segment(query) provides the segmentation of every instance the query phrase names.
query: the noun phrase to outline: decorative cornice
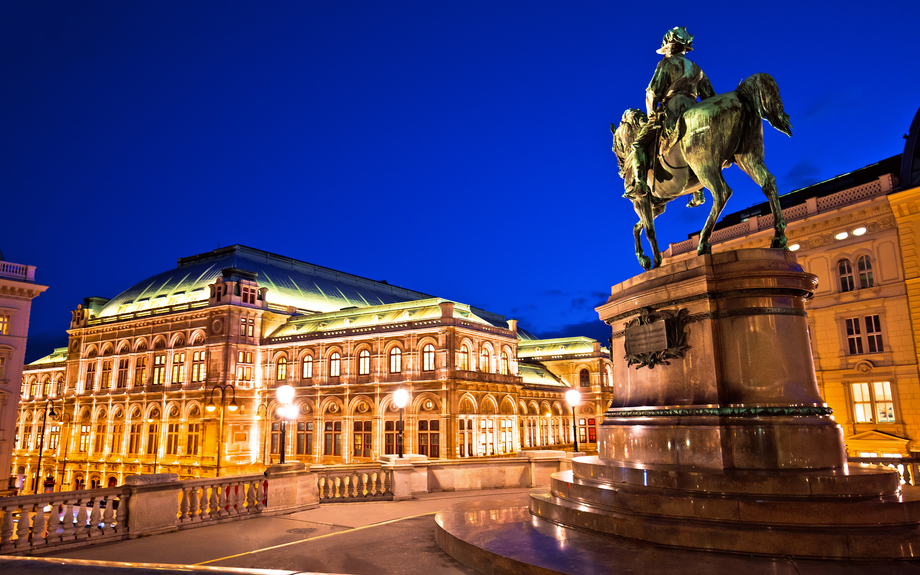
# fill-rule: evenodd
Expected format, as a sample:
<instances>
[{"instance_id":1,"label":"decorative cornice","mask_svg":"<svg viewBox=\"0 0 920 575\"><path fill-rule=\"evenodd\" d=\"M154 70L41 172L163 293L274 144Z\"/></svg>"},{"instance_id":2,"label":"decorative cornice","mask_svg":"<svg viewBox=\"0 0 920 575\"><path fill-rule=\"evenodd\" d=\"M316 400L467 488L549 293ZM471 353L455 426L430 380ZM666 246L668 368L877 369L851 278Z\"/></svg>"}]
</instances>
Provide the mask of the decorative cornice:
<instances>
[{"instance_id":1,"label":"decorative cornice","mask_svg":"<svg viewBox=\"0 0 920 575\"><path fill-rule=\"evenodd\" d=\"M618 418L651 417L749 417L772 416L828 416L833 414L832 408L825 406L786 406L782 407L728 407L706 408L679 408L657 409L612 409L604 413L605 417Z\"/></svg>"}]
</instances>

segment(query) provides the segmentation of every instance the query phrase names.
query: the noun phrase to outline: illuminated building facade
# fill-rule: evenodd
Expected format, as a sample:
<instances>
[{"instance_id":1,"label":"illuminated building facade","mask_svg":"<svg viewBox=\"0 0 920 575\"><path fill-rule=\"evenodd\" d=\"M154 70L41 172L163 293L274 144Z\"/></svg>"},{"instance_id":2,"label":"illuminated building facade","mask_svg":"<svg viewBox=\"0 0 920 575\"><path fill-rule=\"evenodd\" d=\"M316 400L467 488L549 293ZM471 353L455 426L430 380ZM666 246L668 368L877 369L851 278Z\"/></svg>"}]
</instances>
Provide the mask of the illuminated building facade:
<instances>
[{"instance_id":1,"label":"illuminated building facade","mask_svg":"<svg viewBox=\"0 0 920 575\"><path fill-rule=\"evenodd\" d=\"M35 412L49 398L63 406L63 416L49 431L58 436L40 474L57 489L118 485L129 474L172 472L183 478L258 472L277 460L283 447L288 461L328 464L369 462L396 451L398 411L391 400L394 389L408 389L411 400L405 411L405 451L437 458L506 456L521 449L559 447L571 443L571 413L562 396L569 386L580 384L550 358L519 358L519 345L531 346L535 340L513 321L487 311L242 246L233 246L178 260L177 268L147 279L111 299L89 298L73 312L68 347L25 367L19 417L20 447L12 461L17 475L30 478L37 460ZM571 338L590 350L579 364L587 366L590 381L579 414L593 414L595 425L606 407L604 385L610 363L606 351L589 339ZM287 419L286 445L282 446L274 388L287 384L295 387L294 416Z\"/></svg>"},{"instance_id":2,"label":"illuminated building facade","mask_svg":"<svg viewBox=\"0 0 920 575\"><path fill-rule=\"evenodd\" d=\"M796 251L800 265L819 278L818 291L807 304L812 349L820 390L844 430L848 454L852 457L910 456L920 451L920 374L917 369L920 346L920 162L920 114L918 110L903 154L780 197L788 227L789 249ZM713 233L713 251L768 246L773 234L773 218L766 203L725 216ZM683 242L671 245L664 255L668 264L695 256L698 234Z\"/></svg>"}]
</instances>

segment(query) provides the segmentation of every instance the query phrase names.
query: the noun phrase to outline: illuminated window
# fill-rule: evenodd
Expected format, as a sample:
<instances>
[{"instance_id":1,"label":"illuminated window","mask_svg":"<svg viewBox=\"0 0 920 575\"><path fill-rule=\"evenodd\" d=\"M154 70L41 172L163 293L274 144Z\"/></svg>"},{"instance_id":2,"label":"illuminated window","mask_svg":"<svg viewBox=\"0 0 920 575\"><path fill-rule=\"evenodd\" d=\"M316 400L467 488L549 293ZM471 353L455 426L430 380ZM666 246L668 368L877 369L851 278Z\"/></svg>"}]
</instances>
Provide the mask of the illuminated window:
<instances>
[{"instance_id":1,"label":"illuminated window","mask_svg":"<svg viewBox=\"0 0 920 575\"><path fill-rule=\"evenodd\" d=\"M112 360L107 360L103 362L101 376L102 379L100 389L104 390L112 388L111 372L112 372Z\"/></svg>"},{"instance_id":2,"label":"illuminated window","mask_svg":"<svg viewBox=\"0 0 920 575\"><path fill-rule=\"evenodd\" d=\"M590 375L587 369L582 369L579 374L579 387L590 387Z\"/></svg>"},{"instance_id":3,"label":"illuminated window","mask_svg":"<svg viewBox=\"0 0 920 575\"><path fill-rule=\"evenodd\" d=\"M33 379L30 388L30 394L33 398L37 397L38 391L38 386L37 382Z\"/></svg>"},{"instance_id":4,"label":"illuminated window","mask_svg":"<svg viewBox=\"0 0 920 575\"><path fill-rule=\"evenodd\" d=\"M368 350L364 349L359 353L358 368L358 375L369 375L370 369L370 354Z\"/></svg>"},{"instance_id":5,"label":"illuminated window","mask_svg":"<svg viewBox=\"0 0 920 575\"><path fill-rule=\"evenodd\" d=\"M276 374L276 381L287 381L287 362L286 358L282 357L278 359Z\"/></svg>"},{"instance_id":6,"label":"illuminated window","mask_svg":"<svg viewBox=\"0 0 920 575\"><path fill-rule=\"evenodd\" d=\"M179 433L179 423L170 423L167 425L166 450L166 455L178 455Z\"/></svg>"},{"instance_id":7,"label":"illuminated window","mask_svg":"<svg viewBox=\"0 0 920 575\"><path fill-rule=\"evenodd\" d=\"M296 433L296 455L312 455L312 451L314 424L313 422L297 422Z\"/></svg>"},{"instance_id":8,"label":"illuminated window","mask_svg":"<svg viewBox=\"0 0 920 575\"><path fill-rule=\"evenodd\" d=\"M308 355L303 358L303 379L311 379L313 376L313 357Z\"/></svg>"},{"instance_id":9,"label":"illuminated window","mask_svg":"<svg viewBox=\"0 0 920 575\"><path fill-rule=\"evenodd\" d=\"M324 448L324 455L331 456L341 456L342 452L342 421L325 421Z\"/></svg>"},{"instance_id":10,"label":"illuminated window","mask_svg":"<svg viewBox=\"0 0 920 575\"><path fill-rule=\"evenodd\" d=\"M510 367L509 368L510 363L509 358L507 352L503 351L500 357L500 373L503 375L508 375Z\"/></svg>"},{"instance_id":11,"label":"illuminated window","mask_svg":"<svg viewBox=\"0 0 920 575\"><path fill-rule=\"evenodd\" d=\"M389 420L385 422L384 445L384 454L396 454L397 450L396 448L398 431L397 431L396 427L397 422Z\"/></svg>"},{"instance_id":12,"label":"illuminated window","mask_svg":"<svg viewBox=\"0 0 920 575\"><path fill-rule=\"evenodd\" d=\"M192 356L192 382L205 382L207 374L206 365L206 352L202 351L195 351Z\"/></svg>"},{"instance_id":13,"label":"illuminated window","mask_svg":"<svg viewBox=\"0 0 920 575\"><path fill-rule=\"evenodd\" d=\"M875 382L871 383L856 383L852 384L855 422L860 423L894 423L895 419L893 397L890 382Z\"/></svg>"},{"instance_id":14,"label":"illuminated window","mask_svg":"<svg viewBox=\"0 0 920 575\"><path fill-rule=\"evenodd\" d=\"M491 373L491 357L487 349L483 349L480 356L480 371L487 373Z\"/></svg>"},{"instance_id":15,"label":"illuminated window","mask_svg":"<svg viewBox=\"0 0 920 575\"><path fill-rule=\"evenodd\" d=\"M116 383L117 388L125 388L127 384L128 373L129 367L129 360L126 358L122 358L118 360L118 370L117 374Z\"/></svg>"},{"instance_id":16,"label":"illuminated window","mask_svg":"<svg viewBox=\"0 0 920 575\"><path fill-rule=\"evenodd\" d=\"M29 385L25 382L23 382L21 386L21 390L20 395L22 399L28 399L29 397Z\"/></svg>"},{"instance_id":17,"label":"illuminated window","mask_svg":"<svg viewBox=\"0 0 920 575\"><path fill-rule=\"evenodd\" d=\"M255 305L256 301L256 294L257 290L255 287L247 286L243 286L241 289L241 297L242 303Z\"/></svg>"},{"instance_id":18,"label":"illuminated window","mask_svg":"<svg viewBox=\"0 0 920 575\"><path fill-rule=\"evenodd\" d=\"M860 318L845 319L848 355L856 355L866 353L882 353L884 350L880 319L880 315L873 315ZM865 329L863 334L861 324Z\"/></svg>"},{"instance_id":19,"label":"illuminated window","mask_svg":"<svg viewBox=\"0 0 920 575\"><path fill-rule=\"evenodd\" d=\"M42 388L43 387L42 393L43 397L48 397L51 395L51 391L52 385L49 378L49 380L44 381Z\"/></svg>"},{"instance_id":20,"label":"illuminated window","mask_svg":"<svg viewBox=\"0 0 920 575\"><path fill-rule=\"evenodd\" d=\"M56 383L56 395L59 396L63 395L64 391L64 383L63 378L59 378Z\"/></svg>"},{"instance_id":21,"label":"illuminated window","mask_svg":"<svg viewBox=\"0 0 920 575\"><path fill-rule=\"evenodd\" d=\"M858 258L857 263L857 267L860 289L869 288L874 287L874 282L870 256L863 255Z\"/></svg>"},{"instance_id":22,"label":"illuminated window","mask_svg":"<svg viewBox=\"0 0 920 575\"><path fill-rule=\"evenodd\" d=\"M133 387L137 387L145 385L146 381L146 374L147 356L141 356L136 359L135 372Z\"/></svg>"},{"instance_id":23,"label":"illuminated window","mask_svg":"<svg viewBox=\"0 0 920 575\"><path fill-rule=\"evenodd\" d=\"M359 457L370 458L372 455L372 421L354 421L353 448L353 453L354 457Z\"/></svg>"},{"instance_id":24,"label":"illuminated window","mask_svg":"<svg viewBox=\"0 0 920 575\"><path fill-rule=\"evenodd\" d=\"M852 268L849 259L843 259L838 262L838 272L840 280L840 288L841 292L846 292L853 291L855 286Z\"/></svg>"},{"instance_id":25,"label":"illuminated window","mask_svg":"<svg viewBox=\"0 0 920 575\"><path fill-rule=\"evenodd\" d=\"M423 371L431 371L435 370L435 347L431 344L426 344L423 349Z\"/></svg>"},{"instance_id":26,"label":"illuminated window","mask_svg":"<svg viewBox=\"0 0 920 575\"><path fill-rule=\"evenodd\" d=\"M85 424L80 426L80 432L78 448L78 453L87 453L89 448L89 443L91 430L91 426L89 424Z\"/></svg>"},{"instance_id":27,"label":"illuminated window","mask_svg":"<svg viewBox=\"0 0 920 575\"><path fill-rule=\"evenodd\" d=\"M241 318L241 322L240 335L246 337L254 337L254 319Z\"/></svg>"},{"instance_id":28,"label":"illuminated window","mask_svg":"<svg viewBox=\"0 0 920 575\"><path fill-rule=\"evenodd\" d=\"M272 454L276 454L280 453L280 422L273 422L271 426L270 451Z\"/></svg>"},{"instance_id":29,"label":"illuminated window","mask_svg":"<svg viewBox=\"0 0 920 575\"><path fill-rule=\"evenodd\" d=\"M166 358L166 354L154 355L153 384L156 385L161 385L165 384L166 378L166 369L165 371Z\"/></svg>"},{"instance_id":30,"label":"illuminated window","mask_svg":"<svg viewBox=\"0 0 920 575\"><path fill-rule=\"evenodd\" d=\"M185 352L180 353L175 353L173 357L172 372L172 384L183 384L185 381Z\"/></svg>"},{"instance_id":31,"label":"illuminated window","mask_svg":"<svg viewBox=\"0 0 920 575\"><path fill-rule=\"evenodd\" d=\"M99 454L104 453L105 449L106 442L107 436L107 428L106 424L102 423L98 423L96 427L95 441L94 446L94 453Z\"/></svg>"},{"instance_id":32,"label":"illuminated window","mask_svg":"<svg viewBox=\"0 0 920 575\"><path fill-rule=\"evenodd\" d=\"M440 435L439 430L440 420L436 419L426 420L418 420L418 453L433 458L439 458L439 447Z\"/></svg>"},{"instance_id":33,"label":"illuminated window","mask_svg":"<svg viewBox=\"0 0 920 575\"><path fill-rule=\"evenodd\" d=\"M115 423L112 427L112 445L110 451L112 453L121 453L123 436L124 430L124 425L121 423Z\"/></svg>"},{"instance_id":34,"label":"illuminated window","mask_svg":"<svg viewBox=\"0 0 920 575\"><path fill-rule=\"evenodd\" d=\"M138 454L140 447L140 441L142 430L142 424L140 423L130 424L129 431L127 454Z\"/></svg>"},{"instance_id":35,"label":"illuminated window","mask_svg":"<svg viewBox=\"0 0 920 575\"><path fill-rule=\"evenodd\" d=\"M0 335L8 335L10 327L11 321L11 316L8 314L0 314Z\"/></svg>"},{"instance_id":36,"label":"illuminated window","mask_svg":"<svg viewBox=\"0 0 920 575\"><path fill-rule=\"evenodd\" d=\"M188 426L186 455L194 456L199 454L200 428L200 423L189 423Z\"/></svg>"},{"instance_id":37,"label":"illuminated window","mask_svg":"<svg viewBox=\"0 0 920 575\"><path fill-rule=\"evenodd\" d=\"M60 426L52 426L49 437L49 450L54 451L58 448L60 435Z\"/></svg>"},{"instance_id":38,"label":"illuminated window","mask_svg":"<svg viewBox=\"0 0 920 575\"><path fill-rule=\"evenodd\" d=\"M253 377L253 356L251 352L238 351L237 372L237 380L242 381L252 381Z\"/></svg>"},{"instance_id":39,"label":"illuminated window","mask_svg":"<svg viewBox=\"0 0 920 575\"><path fill-rule=\"evenodd\" d=\"M329 376L332 377L339 377L341 372L341 357L338 352L334 352L330 357Z\"/></svg>"},{"instance_id":40,"label":"illuminated window","mask_svg":"<svg viewBox=\"0 0 920 575\"><path fill-rule=\"evenodd\" d=\"M473 419L458 419L458 452L460 457L471 457L475 455L473 448Z\"/></svg>"},{"instance_id":41,"label":"illuminated window","mask_svg":"<svg viewBox=\"0 0 920 575\"><path fill-rule=\"evenodd\" d=\"M464 344L461 348L457 353L457 370L468 371L469 369L469 348Z\"/></svg>"},{"instance_id":42,"label":"illuminated window","mask_svg":"<svg viewBox=\"0 0 920 575\"><path fill-rule=\"evenodd\" d=\"M147 454L151 455L156 453L158 448L159 430L159 424L155 422L148 423Z\"/></svg>"},{"instance_id":43,"label":"illuminated window","mask_svg":"<svg viewBox=\"0 0 920 575\"><path fill-rule=\"evenodd\" d=\"M402 367L401 358L402 354L400 348L392 348L389 354L389 371L391 374L400 373Z\"/></svg>"},{"instance_id":44,"label":"illuminated window","mask_svg":"<svg viewBox=\"0 0 920 575\"><path fill-rule=\"evenodd\" d=\"M93 390L95 385L96 369L96 361L91 361L87 366L84 390L89 391Z\"/></svg>"}]
</instances>

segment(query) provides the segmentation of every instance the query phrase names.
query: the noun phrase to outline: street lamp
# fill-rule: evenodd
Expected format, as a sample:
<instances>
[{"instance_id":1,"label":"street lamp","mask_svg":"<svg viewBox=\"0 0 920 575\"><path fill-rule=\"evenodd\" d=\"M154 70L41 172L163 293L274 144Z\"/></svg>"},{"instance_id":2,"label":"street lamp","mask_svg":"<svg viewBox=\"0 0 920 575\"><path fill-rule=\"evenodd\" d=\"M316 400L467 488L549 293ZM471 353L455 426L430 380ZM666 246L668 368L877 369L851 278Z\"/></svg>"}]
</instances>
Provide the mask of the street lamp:
<instances>
[{"instance_id":1,"label":"street lamp","mask_svg":"<svg viewBox=\"0 0 920 575\"><path fill-rule=\"evenodd\" d=\"M403 409L407 405L409 398L409 393L404 389L400 388L395 391L393 395L394 404L399 408L400 417L398 427L398 457L403 458Z\"/></svg>"},{"instance_id":2,"label":"street lamp","mask_svg":"<svg viewBox=\"0 0 920 575\"><path fill-rule=\"evenodd\" d=\"M277 388L276 393L278 401L282 404L278 409L277 412L281 419L281 434L280 457L280 463L285 464L286 438L286 421L293 410L291 404L295 395L295 391L293 387L285 384Z\"/></svg>"},{"instance_id":3,"label":"street lamp","mask_svg":"<svg viewBox=\"0 0 920 575\"><path fill-rule=\"evenodd\" d=\"M235 400L235 387L231 384L216 384L211 390L208 402L205 408L207 411L213 413L217 408L213 401L215 392L220 391L220 406L219 435L217 449L217 461L216 476L219 477L221 458L224 410L223 408L227 390L232 390L231 401L227 408L234 413L239 408Z\"/></svg>"},{"instance_id":4,"label":"street lamp","mask_svg":"<svg viewBox=\"0 0 920 575\"><path fill-rule=\"evenodd\" d=\"M575 389L569 389L565 394L565 399L572 409L572 421L574 445L574 452L578 452L576 416L575 408L581 401L581 395L579 391Z\"/></svg>"},{"instance_id":5,"label":"street lamp","mask_svg":"<svg viewBox=\"0 0 920 575\"><path fill-rule=\"evenodd\" d=\"M39 477L41 469L41 463L43 451L45 428L47 417L56 417L57 413L55 412L52 400L49 398L46 402L42 415L42 425L40 435L40 445L34 483L34 490L35 494L39 494Z\"/></svg>"}]
</instances>

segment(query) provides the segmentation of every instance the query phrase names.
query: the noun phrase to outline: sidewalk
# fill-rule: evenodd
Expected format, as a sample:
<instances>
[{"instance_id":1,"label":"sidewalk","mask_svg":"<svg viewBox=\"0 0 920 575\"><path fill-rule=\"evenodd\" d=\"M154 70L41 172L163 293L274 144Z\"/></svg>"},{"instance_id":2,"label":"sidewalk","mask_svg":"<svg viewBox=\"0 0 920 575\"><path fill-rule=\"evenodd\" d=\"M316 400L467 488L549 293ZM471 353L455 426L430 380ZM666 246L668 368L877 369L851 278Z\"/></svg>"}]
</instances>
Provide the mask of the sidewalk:
<instances>
[{"instance_id":1,"label":"sidewalk","mask_svg":"<svg viewBox=\"0 0 920 575\"><path fill-rule=\"evenodd\" d=\"M148 537L50 553L43 557L121 563L121 565L75 564L29 560L6 562L0 558L0 571L12 574L18 568L31 573L51 572L86 573L128 573L138 575L137 563L243 568L238 572L255 573L252 569L267 569L285 572L352 573L396 573L417 574L444 573L467 574L475 573L442 552L434 540L434 513L461 502L509 499L531 491L527 489L502 490L470 491L424 494L410 501L342 504L323 504L319 508L283 516L259 518ZM164 573L163 567L150 566L159 573Z\"/></svg>"}]
</instances>

